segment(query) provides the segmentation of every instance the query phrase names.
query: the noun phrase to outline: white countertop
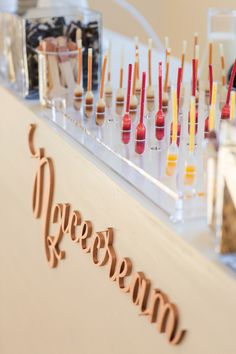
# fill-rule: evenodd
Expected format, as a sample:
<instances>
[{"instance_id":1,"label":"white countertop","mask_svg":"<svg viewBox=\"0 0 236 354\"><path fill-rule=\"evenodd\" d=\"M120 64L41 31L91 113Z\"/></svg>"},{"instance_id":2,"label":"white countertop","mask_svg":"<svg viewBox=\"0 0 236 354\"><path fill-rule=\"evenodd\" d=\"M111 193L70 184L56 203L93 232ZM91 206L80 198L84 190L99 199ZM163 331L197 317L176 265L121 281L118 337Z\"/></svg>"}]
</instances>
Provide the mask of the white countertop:
<instances>
[{"instance_id":1,"label":"white countertop","mask_svg":"<svg viewBox=\"0 0 236 354\"><path fill-rule=\"evenodd\" d=\"M1 218L0 282L4 284L1 290L1 314L0 329L4 354L20 353L31 354L66 354L101 354L153 354L159 352L163 354L235 354L234 338L236 310L235 304L236 288L236 273L226 263L229 258L232 267L236 267L234 258L220 257L214 252L214 238L203 219L173 224L165 213L71 137L49 119L37 102L23 100L2 86L0 90L1 103L0 138L0 155L1 165L0 184L1 206L0 210ZM83 219L92 220L96 231L112 226L115 231L115 246L120 257L130 257L136 270L145 272L157 289L161 289L179 307L181 328L187 329L186 339L177 347L169 346L165 337L157 333L155 326L150 326L144 316L138 316L138 310L131 306L129 297L119 292L112 282L108 282L107 269L98 269L67 237L63 242L67 257L57 269L49 269L45 258L42 235L42 220L34 220L31 206L32 184L37 165L35 160L31 159L27 144L28 125L32 123L37 124L36 145L45 148L46 154L53 159L55 170L55 203L68 202L82 213Z\"/></svg>"}]
</instances>

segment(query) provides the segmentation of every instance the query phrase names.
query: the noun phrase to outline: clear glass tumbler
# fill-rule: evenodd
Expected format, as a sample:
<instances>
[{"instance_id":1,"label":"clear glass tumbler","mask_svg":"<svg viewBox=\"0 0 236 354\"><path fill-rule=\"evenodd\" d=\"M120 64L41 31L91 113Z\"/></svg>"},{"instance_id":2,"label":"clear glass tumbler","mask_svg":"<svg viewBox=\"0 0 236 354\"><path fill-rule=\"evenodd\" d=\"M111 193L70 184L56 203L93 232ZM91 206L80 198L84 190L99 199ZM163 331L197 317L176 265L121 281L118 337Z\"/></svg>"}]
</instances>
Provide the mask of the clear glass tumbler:
<instances>
[{"instance_id":1,"label":"clear glass tumbler","mask_svg":"<svg viewBox=\"0 0 236 354\"><path fill-rule=\"evenodd\" d=\"M77 70L77 57L78 53L76 49L75 51L64 51L60 52L56 51L49 52L45 51L38 51L39 75L39 91L40 103L44 106L51 107L52 101L58 98L66 100L68 106L73 103L74 91L76 86Z\"/></svg>"}]
</instances>

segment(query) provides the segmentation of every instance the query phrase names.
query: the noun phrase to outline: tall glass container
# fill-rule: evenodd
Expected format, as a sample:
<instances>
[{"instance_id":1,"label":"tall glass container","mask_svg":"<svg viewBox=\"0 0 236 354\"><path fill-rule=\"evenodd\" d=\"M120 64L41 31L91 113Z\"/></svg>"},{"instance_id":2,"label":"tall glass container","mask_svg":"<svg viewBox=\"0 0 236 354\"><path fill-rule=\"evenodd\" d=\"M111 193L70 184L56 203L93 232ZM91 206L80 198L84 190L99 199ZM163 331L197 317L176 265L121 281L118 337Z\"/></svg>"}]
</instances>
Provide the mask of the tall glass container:
<instances>
[{"instance_id":1,"label":"tall glass container","mask_svg":"<svg viewBox=\"0 0 236 354\"><path fill-rule=\"evenodd\" d=\"M213 8L208 10L208 40L213 42L215 49L216 54L213 59L216 59L216 65L214 65L214 72L216 76L216 79L221 79L221 67L220 60L219 45L222 44L224 53L225 61L225 66L226 76L228 73L230 68L233 64L236 57L236 9L215 9Z\"/></svg>"},{"instance_id":2,"label":"tall glass container","mask_svg":"<svg viewBox=\"0 0 236 354\"><path fill-rule=\"evenodd\" d=\"M93 48L93 89L96 90L98 86L100 75L101 57L102 35L101 30L102 26L100 13L85 8L71 7L64 8L59 6L54 8L37 8L31 9L23 15L15 14L2 14L4 26L4 30L0 35L0 42L3 41L3 48L7 48L4 52L3 57L8 60L1 60L6 66L2 71L8 73L7 78L11 81L15 83L17 91L24 97L31 98L37 98L39 92L38 69L38 57L36 51L41 39L52 37L66 36L69 40L76 43L76 37L77 29L81 29L81 36L83 48L84 70L83 80L85 85L87 81L87 56L88 48Z\"/></svg>"}]
</instances>

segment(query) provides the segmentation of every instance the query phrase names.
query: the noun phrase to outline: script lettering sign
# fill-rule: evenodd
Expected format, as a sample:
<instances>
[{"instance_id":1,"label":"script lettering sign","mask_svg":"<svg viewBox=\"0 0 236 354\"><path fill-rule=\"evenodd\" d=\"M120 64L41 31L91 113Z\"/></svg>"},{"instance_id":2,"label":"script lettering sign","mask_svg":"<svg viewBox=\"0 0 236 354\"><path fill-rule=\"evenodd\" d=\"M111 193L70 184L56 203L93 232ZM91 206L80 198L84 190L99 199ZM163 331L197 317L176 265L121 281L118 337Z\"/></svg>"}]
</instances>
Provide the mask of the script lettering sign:
<instances>
[{"instance_id":1,"label":"script lettering sign","mask_svg":"<svg viewBox=\"0 0 236 354\"><path fill-rule=\"evenodd\" d=\"M143 272L133 272L133 265L131 259L126 257L119 259L116 251L113 245L114 235L114 230L110 227L101 231L94 231L93 223L89 220L83 220L80 211L76 210L72 210L70 204L66 203L53 204L54 191L54 166L51 157L46 157L45 150L41 148L35 149L33 141L36 125L31 124L29 128L28 141L29 149L32 157L38 161L38 164L34 179L33 185L32 208L34 217L38 219L42 219L43 227L43 236L46 259L50 267L54 268L58 266L59 262L66 258L66 251L61 248L62 239L67 234L72 242L79 246L81 251L89 255L92 262L99 267L107 267L110 280L116 283L118 288L123 292L129 294L131 301L139 310L139 314L145 316L149 322L155 324L157 332L165 334L169 343L173 345L179 344L184 337L186 331L179 328L179 314L176 305L171 302L163 291L152 287L151 282ZM53 235L51 231L53 223L57 230Z\"/></svg>"}]
</instances>

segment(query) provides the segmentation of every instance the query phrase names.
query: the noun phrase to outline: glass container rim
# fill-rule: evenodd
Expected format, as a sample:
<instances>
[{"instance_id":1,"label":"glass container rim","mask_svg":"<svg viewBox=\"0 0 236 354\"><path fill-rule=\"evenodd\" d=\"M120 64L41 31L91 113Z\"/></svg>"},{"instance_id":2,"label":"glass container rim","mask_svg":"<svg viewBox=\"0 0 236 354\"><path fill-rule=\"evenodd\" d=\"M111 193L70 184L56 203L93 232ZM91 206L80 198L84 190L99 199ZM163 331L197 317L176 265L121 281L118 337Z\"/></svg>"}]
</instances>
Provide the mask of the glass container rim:
<instances>
[{"instance_id":1,"label":"glass container rim","mask_svg":"<svg viewBox=\"0 0 236 354\"><path fill-rule=\"evenodd\" d=\"M77 50L69 51L63 51L61 52L57 51L53 52L43 51L38 49L30 48L33 50L39 55L43 55L60 56L65 56L78 55L78 48Z\"/></svg>"},{"instance_id":2,"label":"glass container rim","mask_svg":"<svg viewBox=\"0 0 236 354\"><path fill-rule=\"evenodd\" d=\"M236 8L225 7L221 8L211 7L208 9L208 14L212 16L213 14L213 16L219 14L223 14L235 16L236 12Z\"/></svg>"},{"instance_id":3,"label":"glass container rim","mask_svg":"<svg viewBox=\"0 0 236 354\"><path fill-rule=\"evenodd\" d=\"M102 17L102 13L100 11L90 8L82 6L70 6L72 5L66 6L62 6L58 5L58 6L51 7L53 6L45 7L46 6L38 7L33 7L32 9L34 10L39 9L37 10L48 11L52 10L51 11L56 10L64 12L60 15L56 15L55 17L59 17L61 16L68 17L86 14L87 15L91 14L92 15L94 14L100 18L101 21ZM53 16L48 16L40 15L40 16L28 14L27 15L27 12L22 16L19 15L20 18L21 16L24 20L35 19L41 19L47 17L51 17ZM18 16L17 12L14 15ZM73 10L75 10L73 12L69 12Z\"/></svg>"}]
</instances>

